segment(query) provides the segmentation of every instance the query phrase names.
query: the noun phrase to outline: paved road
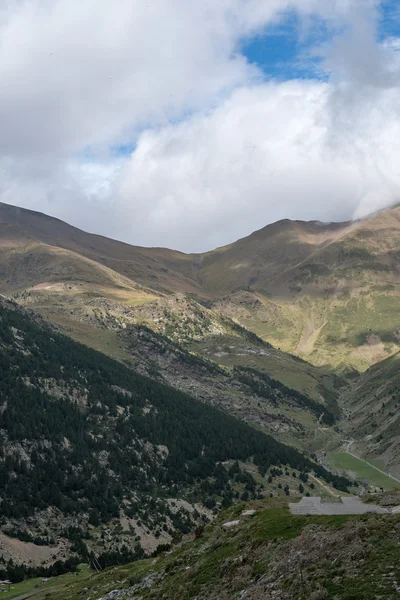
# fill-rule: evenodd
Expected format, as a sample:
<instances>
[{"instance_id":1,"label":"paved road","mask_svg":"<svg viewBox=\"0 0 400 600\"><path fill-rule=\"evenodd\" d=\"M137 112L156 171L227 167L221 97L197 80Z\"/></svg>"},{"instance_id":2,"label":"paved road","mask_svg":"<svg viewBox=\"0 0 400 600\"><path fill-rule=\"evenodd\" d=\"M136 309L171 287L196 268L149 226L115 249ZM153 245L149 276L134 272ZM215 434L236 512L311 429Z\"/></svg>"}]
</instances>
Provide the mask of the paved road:
<instances>
[{"instance_id":1,"label":"paved road","mask_svg":"<svg viewBox=\"0 0 400 600\"><path fill-rule=\"evenodd\" d=\"M321 497L303 497L299 503L289 503L290 512L295 515L357 515L369 513L386 514L391 512L387 509L373 504L365 504L357 497L342 497L340 502L321 502Z\"/></svg>"}]
</instances>

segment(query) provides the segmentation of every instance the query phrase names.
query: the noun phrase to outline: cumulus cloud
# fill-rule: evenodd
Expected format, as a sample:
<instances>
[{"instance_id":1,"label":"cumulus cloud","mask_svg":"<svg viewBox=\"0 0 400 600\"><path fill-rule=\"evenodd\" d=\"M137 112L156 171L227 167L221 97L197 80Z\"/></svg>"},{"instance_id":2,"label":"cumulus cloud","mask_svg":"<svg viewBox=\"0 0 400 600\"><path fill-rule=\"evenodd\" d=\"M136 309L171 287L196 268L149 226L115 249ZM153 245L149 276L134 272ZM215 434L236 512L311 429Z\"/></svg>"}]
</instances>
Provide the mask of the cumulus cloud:
<instances>
[{"instance_id":1,"label":"cumulus cloud","mask_svg":"<svg viewBox=\"0 0 400 600\"><path fill-rule=\"evenodd\" d=\"M195 252L226 243L279 218L343 219L362 215L399 199L400 177L395 166L399 159L399 45L395 39L377 43L380 2L371 0L205 0L194 4L181 0L120 0L117 5L101 0L12 0L0 6L0 124L0 200L51 213L84 228L138 244L170 246ZM283 19L286 10L297 11L304 24L317 15L338 33L332 42L317 50L323 56L326 81L271 82L240 53L241 42ZM130 155L121 149L132 144L134 148Z\"/></svg>"},{"instance_id":2,"label":"cumulus cloud","mask_svg":"<svg viewBox=\"0 0 400 600\"><path fill-rule=\"evenodd\" d=\"M398 171L400 125L395 93L383 94L350 130L338 136L332 130L331 101L336 91L329 83L295 82L281 84L271 83L239 90L210 114L193 117L182 124L144 133L140 138L136 150L120 175L118 192L120 210L126 215L134 205L133 224L136 239L145 242L145 232L152 231L155 239L162 244L200 250L231 241L272 221L288 217L305 219L338 220L359 216L393 201L400 190L400 178Z\"/></svg>"}]
</instances>

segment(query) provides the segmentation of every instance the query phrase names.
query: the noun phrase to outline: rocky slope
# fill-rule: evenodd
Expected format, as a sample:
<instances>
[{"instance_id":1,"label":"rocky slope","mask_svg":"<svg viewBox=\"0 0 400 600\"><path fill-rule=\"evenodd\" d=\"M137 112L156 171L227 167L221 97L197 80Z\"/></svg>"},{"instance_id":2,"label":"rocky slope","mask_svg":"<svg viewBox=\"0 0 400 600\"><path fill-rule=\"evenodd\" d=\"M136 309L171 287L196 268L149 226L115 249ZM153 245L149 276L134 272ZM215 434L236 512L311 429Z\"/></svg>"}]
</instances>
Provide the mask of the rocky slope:
<instances>
[{"instance_id":1,"label":"rocky slope","mask_svg":"<svg viewBox=\"0 0 400 600\"><path fill-rule=\"evenodd\" d=\"M42 564L68 557L83 561L93 551L103 565L136 558L174 540L180 534L189 532L196 523L210 519L212 508L216 511L237 501L240 496L251 497L283 493L286 486L289 494L301 472L309 471L344 489L349 482L327 472L311 459L210 405L153 379L145 377L100 353L74 342L51 328L39 317L4 299L0 299L0 500L0 514L2 531L8 544L14 544L29 553L29 543L53 549ZM264 384L262 402L292 406L308 400L288 390ZM313 409L329 420L328 408L313 404ZM196 361L194 357L184 355L184 359ZM217 366L206 367L218 373ZM295 482L282 484L286 479Z\"/></svg>"},{"instance_id":2,"label":"rocky slope","mask_svg":"<svg viewBox=\"0 0 400 600\"><path fill-rule=\"evenodd\" d=\"M45 593L50 600L68 600L96 598L107 600L122 600L126 598L146 600L219 600L231 598L247 600L348 600L358 598L365 600L395 600L400 592L400 547L398 540L400 533L400 515L326 516L292 516L285 503L268 500L239 506L223 513L213 525L197 532L196 538L183 544L172 552L149 561L144 561L96 574L79 576L77 581L57 586L56 580L43 592L35 592L38 599ZM223 527L226 522L235 523L231 528ZM388 501L400 502L399 496Z\"/></svg>"},{"instance_id":3,"label":"rocky slope","mask_svg":"<svg viewBox=\"0 0 400 600\"><path fill-rule=\"evenodd\" d=\"M375 461L377 465L400 479L400 354L397 354L375 365L365 372L347 391L342 401L346 409L347 420L344 424L344 429L347 440L352 441L352 451Z\"/></svg>"},{"instance_id":4,"label":"rocky slope","mask_svg":"<svg viewBox=\"0 0 400 600\"><path fill-rule=\"evenodd\" d=\"M225 367L217 367L214 355L211 361L201 358L207 354L204 346L198 354L187 352L182 346L144 326L128 326L120 335L134 368L156 380L164 382L206 403L219 408L284 442L308 451L317 451L338 445L340 439L338 393L333 384L344 384L339 378L332 382L321 373L315 392L312 396L284 385L269 375L275 362L279 363L279 357L274 359L274 350L261 340L251 342L238 336L215 336L217 342L229 350L231 359L238 353L240 359L235 367L233 361ZM252 360L247 364L244 359L246 352ZM193 349L198 351L199 347L191 345ZM266 363L271 367L265 369Z\"/></svg>"}]
</instances>

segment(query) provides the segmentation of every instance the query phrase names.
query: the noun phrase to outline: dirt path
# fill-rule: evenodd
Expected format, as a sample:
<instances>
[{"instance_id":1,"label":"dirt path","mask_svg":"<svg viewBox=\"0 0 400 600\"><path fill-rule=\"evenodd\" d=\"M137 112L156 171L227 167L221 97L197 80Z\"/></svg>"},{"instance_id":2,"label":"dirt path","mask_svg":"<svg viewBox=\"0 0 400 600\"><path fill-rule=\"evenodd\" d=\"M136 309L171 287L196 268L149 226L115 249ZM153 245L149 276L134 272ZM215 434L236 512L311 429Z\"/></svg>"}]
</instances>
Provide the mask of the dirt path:
<instances>
[{"instance_id":1,"label":"dirt path","mask_svg":"<svg viewBox=\"0 0 400 600\"><path fill-rule=\"evenodd\" d=\"M313 475L309 474L309 478L314 480L316 482L322 487L323 487L328 494L334 497L338 497L338 495L327 485L321 482L318 478Z\"/></svg>"},{"instance_id":2,"label":"dirt path","mask_svg":"<svg viewBox=\"0 0 400 600\"><path fill-rule=\"evenodd\" d=\"M24 594L23 594L12 599L13 600L26 600L38 594L40 592L37 590L33 591L35 592L31 592ZM39 590L42 591L44 590Z\"/></svg>"}]
</instances>

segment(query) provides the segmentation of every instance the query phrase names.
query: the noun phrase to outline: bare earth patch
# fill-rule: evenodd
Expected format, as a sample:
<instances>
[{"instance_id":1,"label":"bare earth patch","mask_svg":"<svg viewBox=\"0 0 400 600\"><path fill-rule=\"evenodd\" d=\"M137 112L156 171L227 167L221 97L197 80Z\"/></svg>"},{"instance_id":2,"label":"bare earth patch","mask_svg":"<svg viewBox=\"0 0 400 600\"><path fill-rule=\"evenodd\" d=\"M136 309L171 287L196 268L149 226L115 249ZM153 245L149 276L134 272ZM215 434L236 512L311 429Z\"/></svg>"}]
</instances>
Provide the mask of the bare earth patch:
<instances>
[{"instance_id":1,"label":"bare earth patch","mask_svg":"<svg viewBox=\"0 0 400 600\"><path fill-rule=\"evenodd\" d=\"M65 540L61 540L57 546L41 546L28 542L24 542L6 535L0 531L0 555L8 558L12 558L14 562L28 564L34 566L49 565L55 561L66 557L67 544Z\"/></svg>"}]
</instances>

